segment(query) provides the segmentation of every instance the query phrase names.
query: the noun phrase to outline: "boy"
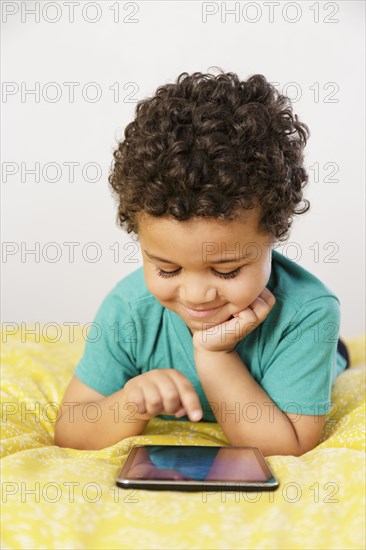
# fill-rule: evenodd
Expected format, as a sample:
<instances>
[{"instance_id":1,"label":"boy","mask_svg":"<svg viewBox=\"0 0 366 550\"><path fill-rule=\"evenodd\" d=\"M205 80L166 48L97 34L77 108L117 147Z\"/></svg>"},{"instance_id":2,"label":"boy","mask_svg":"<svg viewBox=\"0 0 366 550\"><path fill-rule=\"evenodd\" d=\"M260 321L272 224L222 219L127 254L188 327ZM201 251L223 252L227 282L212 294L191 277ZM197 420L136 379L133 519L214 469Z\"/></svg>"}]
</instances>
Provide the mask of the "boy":
<instances>
[{"instance_id":1,"label":"boy","mask_svg":"<svg viewBox=\"0 0 366 550\"><path fill-rule=\"evenodd\" d=\"M151 418L218 422L231 445L257 446L265 456L279 454L299 456L317 446L326 416L330 409L331 386L335 378L347 367L347 358L337 350L340 319L339 301L332 291L310 273L273 249L276 243L287 240L293 214L302 214L310 208L307 200L303 209L296 209L308 178L302 162L309 129L293 114L289 99L278 92L262 75L255 75L242 83L235 73L218 74L182 73L175 83L159 87L154 97L138 102L135 120L125 128L125 138L114 152L114 165L108 180L118 200L118 223L127 232L137 234L144 265L123 279L111 290L99 308L82 357L65 394L55 433L55 444L82 449L102 449L130 436L141 434ZM94 414L84 412L94 406Z\"/></svg>"}]
</instances>

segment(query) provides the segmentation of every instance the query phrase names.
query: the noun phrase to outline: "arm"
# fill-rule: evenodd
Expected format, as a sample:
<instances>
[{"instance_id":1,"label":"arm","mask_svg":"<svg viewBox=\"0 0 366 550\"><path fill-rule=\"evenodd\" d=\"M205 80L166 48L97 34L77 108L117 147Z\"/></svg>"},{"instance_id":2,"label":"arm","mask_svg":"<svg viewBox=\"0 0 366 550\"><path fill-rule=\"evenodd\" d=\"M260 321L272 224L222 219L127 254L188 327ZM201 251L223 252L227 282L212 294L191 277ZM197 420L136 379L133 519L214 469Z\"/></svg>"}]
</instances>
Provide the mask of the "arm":
<instances>
[{"instance_id":1,"label":"arm","mask_svg":"<svg viewBox=\"0 0 366 550\"><path fill-rule=\"evenodd\" d=\"M211 404L216 418L231 445L259 447L264 456L277 455L290 455L299 456L311 449L318 443L325 417L289 414L283 413L251 375L236 351L212 351L201 348L195 348L194 353L197 371L205 393Z\"/></svg>"},{"instance_id":2,"label":"arm","mask_svg":"<svg viewBox=\"0 0 366 550\"><path fill-rule=\"evenodd\" d=\"M280 410L262 387L258 384L234 349L235 344L251 331L264 321L277 301L274 296L266 287L250 306L219 326L219 330L197 331L193 334L194 355L197 369L204 391L210 402L218 405L217 410L212 410L224 433L232 445L247 446L257 446L265 456L289 454L299 456L318 444L324 422L325 416L285 413ZM229 414L230 409L236 414Z\"/></svg>"},{"instance_id":3,"label":"arm","mask_svg":"<svg viewBox=\"0 0 366 550\"><path fill-rule=\"evenodd\" d=\"M128 381L122 389L106 397L81 382L77 377L73 377L65 393L61 407L62 416L58 418L55 431L55 445L85 450L88 449L99 450L112 445L128 437L142 434L149 420L160 414L174 414L178 417L187 413L193 421L198 420L202 416L202 412L199 399L190 381L179 372L172 369L156 369L137 376ZM195 418L194 411L199 411L199 416Z\"/></svg>"},{"instance_id":4,"label":"arm","mask_svg":"<svg viewBox=\"0 0 366 550\"><path fill-rule=\"evenodd\" d=\"M99 450L111 446L125 438L141 434L149 421L137 419L134 413L137 407L133 404L127 405L129 401L125 396L125 390L121 389L115 393L101 399L80 402L80 398L72 400L65 396L61 409L62 415L57 419L55 430L55 446L66 447L83 450Z\"/></svg>"}]
</instances>

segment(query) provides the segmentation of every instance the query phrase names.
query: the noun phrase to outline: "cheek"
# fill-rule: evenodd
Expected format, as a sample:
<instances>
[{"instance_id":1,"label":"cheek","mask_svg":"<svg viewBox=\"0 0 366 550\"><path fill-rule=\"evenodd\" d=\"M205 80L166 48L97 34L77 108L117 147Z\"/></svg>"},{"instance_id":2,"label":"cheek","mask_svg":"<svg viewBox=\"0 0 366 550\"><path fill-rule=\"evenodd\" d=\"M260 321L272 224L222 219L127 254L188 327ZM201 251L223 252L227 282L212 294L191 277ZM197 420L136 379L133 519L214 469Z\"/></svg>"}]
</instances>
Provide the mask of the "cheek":
<instances>
[{"instance_id":1,"label":"cheek","mask_svg":"<svg viewBox=\"0 0 366 550\"><path fill-rule=\"evenodd\" d=\"M244 272L242 276L239 277L237 281L233 281L226 285L225 292L225 296L229 302L236 305L240 308L246 307L256 299L266 285L269 279L271 268L263 265L261 268L249 269Z\"/></svg>"},{"instance_id":2,"label":"cheek","mask_svg":"<svg viewBox=\"0 0 366 550\"><path fill-rule=\"evenodd\" d=\"M225 297L228 301L241 309L242 308L247 306L255 292L255 283L251 280L247 278L242 278L242 280L234 283L232 282L226 286L225 293Z\"/></svg>"},{"instance_id":3,"label":"cheek","mask_svg":"<svg viewBox=\"0 0 366 550\"><path fill-rule=\"evenodd\" d=\"M174 296L174 284L170 280L166 280L154 273L151 273L150 270L145 270L144 274L145 276L145 283L147 287L151 294L155 296L159 301L167 301Z\"/></svg>"}]
</instances>

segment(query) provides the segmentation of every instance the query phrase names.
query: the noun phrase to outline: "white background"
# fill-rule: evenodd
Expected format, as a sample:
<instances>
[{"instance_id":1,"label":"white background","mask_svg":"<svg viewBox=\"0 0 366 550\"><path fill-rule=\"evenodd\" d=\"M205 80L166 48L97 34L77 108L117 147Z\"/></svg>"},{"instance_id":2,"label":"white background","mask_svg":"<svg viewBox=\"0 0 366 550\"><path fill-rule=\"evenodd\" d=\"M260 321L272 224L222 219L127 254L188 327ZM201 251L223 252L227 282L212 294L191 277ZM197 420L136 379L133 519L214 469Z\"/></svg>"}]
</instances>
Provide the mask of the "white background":
<instances>
[{"instance_id":1,"label":"white background","mask_svg":"<svg viewBox=\"0 0 366 550\"><path fill-rule=\"evenodd\" d=\"M257 73L262 74L293 101L294 113L309 126L311 134L306 150L306 168L311 167L305 195L311 202L311 211L295 218L289 242L297 244L278 249L319 277L340 299L342 316L341 335L351 337L365 331L365 261L364 186L365 113L364 32L365 6L364 1L318 2L227 2L226 10L238 10L233 14L225 13L225 4L220 2L79 2L74 3L74 22L70 21L72 9L64 2L2 2L2 220L2 322L24 323L41 322L92 322L99 304L118 280L142 265L142 259L136 243L115 224L116 207L108 186L107 177L117 139L123 136L124 127L133 119L137 101L154 94L158 86L174 81L181 72L215 72L214 66L237 73L242 81ZM83 177L82 168L89 163L96 163L102 168L99 181L89 182L98 174L91 167ZM64 82L76 82L74 102L69 100L69 89ZM66 163L78 163L72 183ZM37 162L40 166L40 181L25 170L34 169ZM94 102L95 88L87 85L96 82L102 94L99 101ZM67 242L78 243L73 263ZM94 263L96 248L87 244L96 242L102 257ZM41 89L37 102L34 94L21 92L37 88ZM47 168L47 163L58 163L60 174L53 168ZM115 98L110 87L119 88L119 98ZM39 23L29 11L35 9L39 14ZM61 92L60 100L53 102L57 89ZM119 249L119 262L110 248ZM39 247L39 254L25 253ZM275 6L272 22L270 5Z\"/></svg>"}]
</instances>

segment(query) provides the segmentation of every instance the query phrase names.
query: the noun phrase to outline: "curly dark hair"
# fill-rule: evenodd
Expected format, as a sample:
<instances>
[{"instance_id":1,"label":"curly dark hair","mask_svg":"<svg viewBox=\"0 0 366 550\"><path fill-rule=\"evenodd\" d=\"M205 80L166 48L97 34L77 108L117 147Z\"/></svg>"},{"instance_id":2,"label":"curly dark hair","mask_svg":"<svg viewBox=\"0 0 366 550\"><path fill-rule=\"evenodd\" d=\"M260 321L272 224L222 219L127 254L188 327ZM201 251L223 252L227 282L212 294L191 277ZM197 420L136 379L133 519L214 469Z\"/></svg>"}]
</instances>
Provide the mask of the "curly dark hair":
<instances>
[{"instance_id":1,"label":"curly dark hair","mask_svg":"<svg viewBox=\"0 0 366 550\"><path fill-rule=\"evenodd\" d=\"M115 150L108 180L118 200L117 225L128 232L138 234L138 213L145 213L153 217L168 216L180 221L195 217L208 217L232 221L244 211L259 205L261 215L257 231L270 235L274 241L287 241L293 214L301 214L309 211L310 203L306 199L304 208L295 210L302 199L302 189L309 179L303 164L303 149L310 134L308 127L293 114L290 98L282 95L259 73L242 82L234 72L224 73L221 68L218 76L196 72L190 75L186 72L180 74L175 83L169 83L158 88L155 96L137 102L135 119L125 127L124 138Z\"/></svg>"}]
</instances>

